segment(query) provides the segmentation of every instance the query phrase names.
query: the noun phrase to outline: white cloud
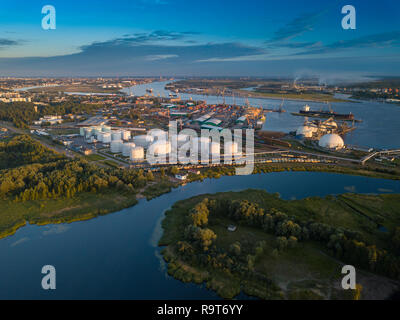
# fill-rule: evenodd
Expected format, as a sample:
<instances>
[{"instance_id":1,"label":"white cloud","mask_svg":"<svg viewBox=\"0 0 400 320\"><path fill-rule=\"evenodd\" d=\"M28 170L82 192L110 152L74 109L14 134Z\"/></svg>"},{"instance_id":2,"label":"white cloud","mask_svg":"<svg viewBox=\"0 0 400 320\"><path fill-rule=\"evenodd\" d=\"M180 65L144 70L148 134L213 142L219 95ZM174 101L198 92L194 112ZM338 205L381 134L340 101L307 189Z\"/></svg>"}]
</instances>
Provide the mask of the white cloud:
<instances>
[{"instance_id":1,"label":"white cloud","mask_svg":"<svg viewBox=\"0 0 400 320\"><path fill-rule=\"evenodd\" d=\"M175 58L179 57L179 55L173 54L165 54L163 55L152 55L146 56L146 60L151 61L156 61L168 59Z\"/></svg>"}]
</instances>

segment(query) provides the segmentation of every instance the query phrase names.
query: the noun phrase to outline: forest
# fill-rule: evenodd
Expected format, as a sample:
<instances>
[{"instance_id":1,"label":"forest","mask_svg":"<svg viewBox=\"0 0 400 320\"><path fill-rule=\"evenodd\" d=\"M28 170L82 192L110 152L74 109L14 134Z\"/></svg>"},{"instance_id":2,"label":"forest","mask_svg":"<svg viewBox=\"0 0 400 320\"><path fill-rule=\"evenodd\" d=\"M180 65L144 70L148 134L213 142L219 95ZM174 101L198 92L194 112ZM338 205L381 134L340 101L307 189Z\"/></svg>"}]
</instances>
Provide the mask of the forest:
<instances>
[{"instance_id":1,"label":"forest","mask_svg":"<svg viewBox=\"0 0 400 320\"><path fill-rule=\"evenodd\" d=\"M28 128L32 122L46 115L82 114L91 114L100 108L100 105L92 104L83 104L73 100L59 103L50 103L47 105L40 105L36 106L36 112L35 109L35 104L28 102L16 102L11 104L2 102L0 102L0 120L11 122L18 128Z\"/></svg>"},{"instance_id":2,"label":"forest","mask_svg":"<svg viewBox=\"0 0 400 320\"><path fill-rule=\"evenodd\" d=\"M16 201L23 201L64 197L69 198L80 192L100 192L110 188L116 188L120 190L134 191L145 186L148 180L154 180L153 174L145 174L143 170L128 170L101 168L84 160L70 160L44 147L40 143L25 135L20 135L5 143L0 143L0 170L0 194L1 198L12 198Z\"/></svg>"},{"instance_id":3,"label":"forest","mask_svg":"<svg viewBox=\"0 0 400 320\"><path fill-rule=\"evenodd\" d=\"M39 163L43 164L44 163L53 162L59 160L64 159L64 156L46 148L40 143L38 141L34 140L27 135L19 135L14 137L10 141L4 142L0 142L0 170L3 169L12 168L20 166L27 164Z\"/></svg>"},{"instance_id":4,"label":"forest","mask_svg":"<svg viewBox=\"0 0 400 320\"><path fill-rule=\"evenodd\" d=\"M21 224L21 219L29 216L30 220L50 219L50 221L57 221L57 214L53 212L47 212L52 206L62 213L63 221L77 219L77 214L84 215L89 212L96 214L101 214L120 209L124 207L133 205L136 201L136 194L150 182L155 179L152 173L141 170L100 167L82 158L74 159L69 159L46 148L27 135L19 135L6 142L0 143L0 233L17 224ZM69 209L67 203L74 203ZM104 206L103 199L108 201ZM71 209L71 215L67 212Z\"/></svg>"}]
</instances>

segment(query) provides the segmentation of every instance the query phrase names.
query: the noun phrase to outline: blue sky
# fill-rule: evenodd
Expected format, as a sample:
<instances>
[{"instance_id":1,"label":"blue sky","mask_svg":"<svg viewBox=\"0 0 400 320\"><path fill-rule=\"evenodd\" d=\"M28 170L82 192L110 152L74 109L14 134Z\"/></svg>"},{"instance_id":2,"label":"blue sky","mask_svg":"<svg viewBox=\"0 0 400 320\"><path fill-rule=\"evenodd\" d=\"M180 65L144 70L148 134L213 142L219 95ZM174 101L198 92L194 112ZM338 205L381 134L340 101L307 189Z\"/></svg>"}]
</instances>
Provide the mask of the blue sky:
<instances>
[{"instance_id":1,"label":"blue sky","mask_svg":"<svg viewBox=\"0 0 400 320\"><path fill-rule=\"evenodd\" d=\"M198 1L185 0L75 1L40 1L2 0L0 16L0 76L116 76L131 75L246 76L292 76L317 75L332 79L351 76L360 78L372 75L400 75L400 2L391 0L349 0L307 0L297 1L291 0L269 1L208 0ZM357 30L343 30L341 26L341 8L348 4L354 5L357 13ZM42 7L49 4L56 8L57 30L45 30L41 29Z\"/></svg>"}]
</instances>

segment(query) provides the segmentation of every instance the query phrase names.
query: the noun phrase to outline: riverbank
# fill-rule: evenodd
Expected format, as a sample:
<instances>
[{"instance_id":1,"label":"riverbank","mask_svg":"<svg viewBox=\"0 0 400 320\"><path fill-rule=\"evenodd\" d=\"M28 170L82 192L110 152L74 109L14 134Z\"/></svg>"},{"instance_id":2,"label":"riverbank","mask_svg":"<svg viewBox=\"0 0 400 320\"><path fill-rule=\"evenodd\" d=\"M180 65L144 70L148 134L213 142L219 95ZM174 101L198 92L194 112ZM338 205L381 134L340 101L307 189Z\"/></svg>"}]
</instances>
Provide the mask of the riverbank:
<instances>
[{"instance_id":1,"label":"riverbank","mask_svg":"<svg viewBox=\"0 0 400 320\"><path fill-rule=\"evenodd\" d=\"M83 193L69 199L58 199L38 200L22 202L16 202L8 200L0 200L0 206L1 216L0 223L0 239L14 234L20 228L28 224L42 225L68 223L87 220L95 218L99 216L114 212L133 206L137 203L136 198L124 193L115 192L110 192L97 194L93 193Z\"/></svg>"},{"instance_id":2,"label":"riverbank","mask_svg":"<svg viewBox=\"0 0 400 320\"><path fill-rule=\"evenodd\" d=\"M326 103L327 102L350 102L349 100L339 99L341 98L336 98L332 95L326 94L313 93L309 94L305 93L306 94L282 93L269 93L265 92L251 91L240 90L236 93L241 94L246 94L250 98L266 98L278 100L283 100L281 99L292 101L316 102Z\"/></svg>"},{"instance_id":3,"label":"riverbank","mask_svg":"<svg viewBox=\"0 0 400 320\"><path fill-rule=\"evenodd\" d=\"M201 181L205 179L217 179L223 176L232 176L236 175L234 166L228 167L220 167L204 169L200 175L190 174L187 181L183 182L176 181L172 182L167 176L163 179L157 178L156 182L150 184L135 193L130 194L116 191L112 191L105 193L90 193L80 194L73 198L69 199L62 198L60 199L38 200L17 203L10 200L0 200L0 208L2 213L0 216L0 239L12 235L20 228L26 225L26 223L43 225L50 224L69 223L87 220L103 215L121 210L135 205L139 199L145 198L150 200L172 191L172 189L191 182ZM294 163L292 164L271 164L257 165L253 173L254 174L291 171L296 172L325 172L368 177L382 179L400 180L400 176L382 172L370 171L366 169L361 170L355 168L332 165L298 164ZM19 215L14 214L19 211Z\"/></svg>"},{"instance_id":4,"label":"riverbank","mask_svg":"<svg viewBox=\"0 0 400 320\"><path fill-rule=\"evenodd\" d=\"M230 192L201 195L175 203L166 213L162 225L164 232L158 244L163 247L162 254L168 265L168 274L184 282L204 283L208 288L217 292L221 297L231 299L241 292L264 299L354 299L361 293L362 299L385 299L400 286L398 281L380 277L379 284L375 281L377 276L366 270L362 271L358 268L359 291L345 291L340 288L342 262L337 259L350 260L347 254L335 252L314 234L318 228L317 224L333 230L343 230L351 239L352 233L358 234L357 239L386 249L390 246L378 227L382 222L390 231L399 225L400 195L382 195L378 196L349 194L322 198L314 197L298 200L282 200L277 194L270 194L262 190L246 190L239 192ZM351 263L359 263L361 268L366 269L360 260ZM192 218L196 225L191 225Z\"/></svg>"}]
</instances>

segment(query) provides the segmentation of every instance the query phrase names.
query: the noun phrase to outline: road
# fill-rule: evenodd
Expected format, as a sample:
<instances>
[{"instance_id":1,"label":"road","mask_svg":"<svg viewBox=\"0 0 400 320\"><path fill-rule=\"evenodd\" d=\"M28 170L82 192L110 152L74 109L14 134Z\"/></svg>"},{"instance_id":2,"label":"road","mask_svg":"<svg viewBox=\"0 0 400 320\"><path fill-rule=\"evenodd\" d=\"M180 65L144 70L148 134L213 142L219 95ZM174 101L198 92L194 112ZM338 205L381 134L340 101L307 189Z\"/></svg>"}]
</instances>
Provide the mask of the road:
<instances>
[{"instance_id":1,"label":"road","mask_svg":"<svg viewBox=\"0 0 400 320\"><path fill-rule=\"evenodd\" d=\"M6 128L12 132L19 134L24 134L28 135L46 147L58 153L64 154L66 156L70 158L75 158L76 154L69 150L67 150L63 147L61 146L57 146L52 143L51 143L44 138L38 136L34 134L32 134L27 130L17 128L11 124L7 122L6 122L1 121L0 124L2 127Z\"/></svg>"}]
</instances>

